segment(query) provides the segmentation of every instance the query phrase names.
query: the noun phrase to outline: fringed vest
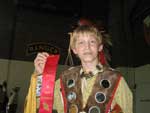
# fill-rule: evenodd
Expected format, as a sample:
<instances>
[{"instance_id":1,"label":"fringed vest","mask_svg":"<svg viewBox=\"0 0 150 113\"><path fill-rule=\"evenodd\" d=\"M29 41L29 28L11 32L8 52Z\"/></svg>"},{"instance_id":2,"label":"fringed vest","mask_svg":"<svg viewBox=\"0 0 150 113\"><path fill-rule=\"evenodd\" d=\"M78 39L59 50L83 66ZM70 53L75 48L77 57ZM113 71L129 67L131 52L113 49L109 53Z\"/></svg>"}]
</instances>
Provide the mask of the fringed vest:
<instances>
[{"instance_id":1,"label":"fringed vest","mask_svg":"<svg viewBox=\"0 0 150 113\"><path fill-rule=\"evenodd\" d=\"M117 86L117 82L119 79L120 78L119 73L109 68L104 68L104 71L99 73L96 75L96 79L92 89L92 91L88 99L85 107L83 109L83 97L81 89L82 82L81 84L81 78L80 71L81 67L75 67L71 69L64 72L61 77L62 90L63 94L63 98L65 105L64 105L66 110L64 111L67 113L78 113L82 112L91 113L108 113L111 107L111 99L116 86Z\"/></svg>"}]
</instances>

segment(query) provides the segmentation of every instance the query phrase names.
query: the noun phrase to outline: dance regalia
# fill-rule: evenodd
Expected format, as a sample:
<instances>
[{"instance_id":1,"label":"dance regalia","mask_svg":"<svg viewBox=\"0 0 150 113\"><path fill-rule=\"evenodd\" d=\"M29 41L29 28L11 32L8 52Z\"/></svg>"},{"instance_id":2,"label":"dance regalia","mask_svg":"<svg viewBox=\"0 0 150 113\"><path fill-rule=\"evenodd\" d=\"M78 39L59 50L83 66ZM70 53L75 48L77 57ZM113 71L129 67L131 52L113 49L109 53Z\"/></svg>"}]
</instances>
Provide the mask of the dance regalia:
<instances>
[{"instance_id":1,"label":"dance regalia","mask_svg":"<svg viewBox=\"0 0 150 113\"><path fill-rule=\"evenodd\" d=\"M64 72L61 77L61 90L63 95L64 109L66 113L81 113L79 112L86 113L110 113L108 112L121 113L122 111L122 110L119 105L116 104L114 107L116 109L111 108L113 98L121 78L120 74L117 72L109 68L105 67L103 69L99 70L95 70L94 75L88 78L84 78L83 71L81 74L81 67L75 67L77 68L73 68L68 71ZM92 89L86 89L90 91L88 92L84 91L85 88L82 88L84 84L82 83L86 80L84 79L95 79L93 80ZM86 97L87 95L83 93L89 93L88 96L88 98ZM89 75L84 75L87 76Z\"/></svg>"},{"instance_id":2,"label":"dance regalia","mask_svg":"<svg viewBox=\"0 0 150 113\"><path fill-rule=\"evenodd\" d=\"M90 73L91 76L87 78L83 76L85 75L81 66L76 66L78 67L72 67L66 70L61 73L60 79L59 79L55 81L54 98L53 111L58 111L52 113L133 113L133 106L132 108L133 102L132 93L129 88L126 82L119 72L116 71L106 66L103 66L103 68L97 69ZM32 75L28 93L25 106L24 113L39 113L36 111L37 105L36 91L37 83L37 78L38 78L36 74Z\"/></svg>"}]
</instances>

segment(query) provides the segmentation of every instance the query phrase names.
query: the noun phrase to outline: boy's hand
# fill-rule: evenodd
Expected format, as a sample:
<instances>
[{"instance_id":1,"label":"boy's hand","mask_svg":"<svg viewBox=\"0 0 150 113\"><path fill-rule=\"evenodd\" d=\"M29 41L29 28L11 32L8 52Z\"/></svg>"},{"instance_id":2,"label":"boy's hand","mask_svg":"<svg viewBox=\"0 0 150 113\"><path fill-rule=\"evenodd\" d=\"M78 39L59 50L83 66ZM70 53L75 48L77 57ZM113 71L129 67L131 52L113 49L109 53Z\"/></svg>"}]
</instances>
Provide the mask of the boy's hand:
<instances>
[{"instance_id":1,"label":"boy's hand","mask_svg":"<svg viewBox=\"0 0 150 113\"><path fill-rule=\"evenodd\" d=\"M41 52L43 53L38 53L34 61L35 70L36 74L42 74L44 69L45 64L48 56L49 56L49 54L45 52Z\"/></svg>"}]
</instances>

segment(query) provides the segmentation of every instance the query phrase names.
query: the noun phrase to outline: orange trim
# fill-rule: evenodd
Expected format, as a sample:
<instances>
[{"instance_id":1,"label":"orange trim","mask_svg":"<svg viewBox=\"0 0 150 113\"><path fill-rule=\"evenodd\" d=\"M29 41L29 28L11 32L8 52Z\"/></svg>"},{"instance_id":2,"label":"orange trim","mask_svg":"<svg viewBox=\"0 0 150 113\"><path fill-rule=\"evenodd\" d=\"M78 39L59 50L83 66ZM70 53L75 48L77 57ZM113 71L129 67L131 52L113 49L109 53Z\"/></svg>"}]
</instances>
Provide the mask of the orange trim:
<instances>
[{"instance_id":1,"label":"orange trim","mask_svg":"<svg viewBox=\"0 0 150 113\"><path fill-rule=\"evenodd\" d=\"M112 96L106 108L106 112L104 113L108 113L110 109L112 102L114 98L115 93L118 87L119 83L121 79L121 75L119 75L118 80L114 89L112 93Z\"/></svg>"},{"instance_id":2,"label":"orange trim","mask_svg":"<svg viewBox=\"0 0 150 113\"><path fill-rule=\"evenodd\" d=\"M122 110L118 104L116 104L113 109L112 112L113 113L121 113L122 111Z\"/></svg>"}]
</instances>

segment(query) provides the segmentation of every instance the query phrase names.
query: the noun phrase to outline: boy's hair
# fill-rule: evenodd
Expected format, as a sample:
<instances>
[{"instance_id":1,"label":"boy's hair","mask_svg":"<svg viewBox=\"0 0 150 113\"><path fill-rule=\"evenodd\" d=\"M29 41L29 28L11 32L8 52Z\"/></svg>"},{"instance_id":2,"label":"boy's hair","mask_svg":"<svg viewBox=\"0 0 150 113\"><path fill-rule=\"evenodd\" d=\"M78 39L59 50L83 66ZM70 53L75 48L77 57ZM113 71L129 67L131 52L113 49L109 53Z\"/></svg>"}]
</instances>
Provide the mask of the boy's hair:
<instances>
[{"instance_id":1,"label":"boy's hair","mask_svg":"<svg viewBox=\"0 0 150 113\"><path fill-rule=\"evenodd\" d=\"M99 30L94 27L95 26L90 26L84 25L85 26L80 26L75 29L71 35L70 40L70 45L71 49L75 48L75 44L77 40L78 37L82 35L87 35L85 34L89 35L92 35L97 39L98 43L102 43L102 36L100 32L98 31Z\"/></svg>"}]
</instances>

